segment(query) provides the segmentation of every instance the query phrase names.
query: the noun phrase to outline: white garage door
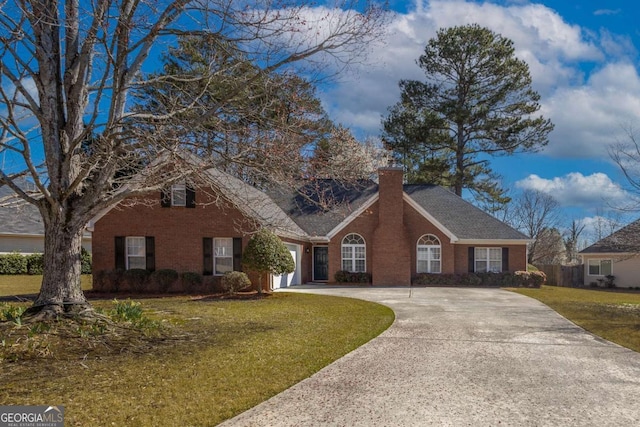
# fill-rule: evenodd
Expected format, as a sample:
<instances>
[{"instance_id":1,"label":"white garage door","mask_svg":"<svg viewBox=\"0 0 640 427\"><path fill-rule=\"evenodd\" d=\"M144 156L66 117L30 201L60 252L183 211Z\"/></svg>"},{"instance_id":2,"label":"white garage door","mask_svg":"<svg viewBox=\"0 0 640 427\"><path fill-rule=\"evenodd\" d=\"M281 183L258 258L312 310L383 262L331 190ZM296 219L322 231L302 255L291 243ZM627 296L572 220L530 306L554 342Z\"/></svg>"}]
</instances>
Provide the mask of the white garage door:
<instances>
[{"instance_id":1,"label":"white garage door","mask_svg":"<svg viewBox=\"0 0 640 427\"><path fill-rule=\"evenodd\" d=\"M273 289L277 289L300 284L301 271L300 260L301 250L299 246L294 244L285 243L285 245L288 249L293 259L295 264L295 268L294 272L289 274L283 275L273 275Z\"/></svg>"}]
</instances>

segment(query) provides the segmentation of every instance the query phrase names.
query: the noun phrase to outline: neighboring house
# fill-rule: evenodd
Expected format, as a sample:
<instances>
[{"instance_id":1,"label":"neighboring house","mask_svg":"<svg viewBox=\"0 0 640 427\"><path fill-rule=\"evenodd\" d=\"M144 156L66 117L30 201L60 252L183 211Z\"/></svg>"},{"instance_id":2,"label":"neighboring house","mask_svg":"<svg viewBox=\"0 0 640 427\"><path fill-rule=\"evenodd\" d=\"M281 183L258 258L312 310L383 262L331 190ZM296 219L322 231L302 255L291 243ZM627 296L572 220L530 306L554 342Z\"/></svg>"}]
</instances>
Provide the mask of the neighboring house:
<instances>
[{"instance_id":1,"label":"neighboring house","mask_svg":"<svg viewBox=\"0 0 640 427\"><path fill-rule=\"evenodd\" d=\"M615 277L614 283L618 287L635 287L640 286L640 219L639 219L579 252L584 264L584 285L588 286L610 275Z\"/></svg>"},{"instance_id":2,"label":"neighboring house","mask_svg":"<svg viewBox=\"0 0 640 427\"><path fill-rule=\"evenodd\" d=\"M308 282L332 282L338 270L370 273L374 285L408 285L417 273L455 273L526 270L527 237L445 189L435 185L403 185L403 172L397 168L381 168L379 172L379 184L367 180L346 188L332 180L312 180L300 191L270 191L268 195L222 172L210 170L195 182L176 185L164 194L158 193L152 202L123 204L103 214L93 222L93 271L137 268L156 269L171 268L180 272L191 271L213 276L241 268L242 249L246 246L251 232L262 226L269 226L284 240L296 262L296 271L290 275L274 278L274 288Z\"/></svg>"},{"instance_id":3,"label":"neighboring house","mask_svg":"<svg viewBox=\"0 0 640 427\"><path fill-rule=\"evenodd\" d=\"M44 227L41 216L37 208L33 205L15 200L5 203L1 201L14 194L12 190L7 186L0 186L0 253L1 254L16 252L23 254L44 253ZM91 252L91 234L86 234L83 239L83 246L87 251ZM22 186L27 185L23 181Z\"/></svg>"}]
</instances>

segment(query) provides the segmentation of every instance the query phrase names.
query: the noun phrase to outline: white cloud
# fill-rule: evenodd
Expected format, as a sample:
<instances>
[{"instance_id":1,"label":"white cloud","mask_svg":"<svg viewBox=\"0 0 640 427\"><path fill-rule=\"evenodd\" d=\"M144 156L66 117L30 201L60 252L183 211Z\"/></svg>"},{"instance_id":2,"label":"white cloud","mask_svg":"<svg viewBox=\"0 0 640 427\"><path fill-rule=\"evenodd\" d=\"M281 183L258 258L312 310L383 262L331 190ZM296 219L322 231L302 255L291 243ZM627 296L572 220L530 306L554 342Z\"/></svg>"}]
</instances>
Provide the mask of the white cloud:
<instances>
[{"instance_id":1,"label":"white cloud","mask_svg":"<svg viewBox=\"0 0 640 427\"><path fill-rule=\"evenodd\" d=\"M380 131L380 118L386 114L388 108L399 100L398 81L402 79L422 79L424 75L415 62L423 51L427 41L435 35L438 28L475 23L485 26L513 40L517 55L529 64L535 88L542 96L542 113L556 123L558 130L551 135L549 153L558 156L567 154L562 149L569 139L573 147L582 145L593 146L594 137L589 135L595 131L584 131L585 124L598 129L611 124L599 116L609 105L596 106L592 105L603 90L598 80L584 75L578 66L583 62L601 64L610 53L620 56L629 50L629 40L606 32L592 33L576 25L569 24L555 11L543 5L526 3L505 6L489 3L455 0L451 1L419 1L414 9L407 13L395 13L382 45L373 47L367 64L357 69L355 74L332 86L320 94L332 118L344 125L359 129L365 133L377 135ZM588 81L587 91L580 100L583 105L574 105L570 98L580 94L584 80ZM588 121L580 119L580 108L594 109ZM610 128L602 132L603 136L612 132ZM582 134L584 142L573 136ZM600 66L602 73L608 67Z\"/></svg>"},{"instance_id":2,"label":"white cloud","mask_svg":"<svg viewBox=\"0 0 640 427\"><path fill-rule=\"evenodd\" d=\"M640 112L640 77L635 67L628 63L610 63L594 73L584 85L571 87L560 88L543 103L543 114L552 119L556 126L545 153L557 157L595 157L608 158L607 147L619 140L624 140L625 136L623 128L628 124L637 122Z\"/></svg>"},{"instance_id":3,"label":"white cloud","mask_svg":"<svg viewBox=\"0 0 640 427\"><path fill-rule=\"evenodd\" d=\"M618 184L614 182L604 173L596 173L586 176L578 172L573 172L564 176L547 179L533 174L522 180L516 182L517 188L535 190L552 196L564 207L578 207L595 210L607 209L611 206L619 206L627 204L632 196Z\"/></svg>"}]
</instances>

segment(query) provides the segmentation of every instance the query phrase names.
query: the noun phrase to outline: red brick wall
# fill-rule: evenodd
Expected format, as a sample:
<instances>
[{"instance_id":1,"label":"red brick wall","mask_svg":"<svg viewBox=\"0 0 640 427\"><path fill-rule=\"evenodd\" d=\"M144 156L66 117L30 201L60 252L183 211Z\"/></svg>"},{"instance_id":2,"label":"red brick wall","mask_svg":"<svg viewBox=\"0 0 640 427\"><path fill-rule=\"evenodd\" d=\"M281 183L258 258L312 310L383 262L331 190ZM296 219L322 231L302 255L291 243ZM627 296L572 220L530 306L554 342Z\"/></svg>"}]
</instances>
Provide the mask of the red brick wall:
<instances>
[{"instance_id":1,"label":"red brick wall","mask_svg":"<svg viewBox=\"0 0 640 427\"><path fill-rule=\"evenodd\" d=\"M469 247L505 247L509 248L509 272L522 271L526 271L527 266L526 251L526 244L518 245L507 245L503 246L497 245L482 245L455 245L455 273L462 274L468 272L468 263L469 259L468 254Z\"/></svg>"},{"instance_id":2,"label":"red brick wall","mask_svg":"<svg viewBox=\"0 0 640 427\"><path fill-rule=\"evenodd\" d=\"M114 236L153 236L155 240L155 257L156 269L172 268L179 272L192 272L203 273L203 237L243 237L243 248L248 242L248 233L255 229L241 212L228 203L216 202L199 191L196 198L198 204L195 208L177 207L160 207L160 193L151 205L139 204L129 207L118 206L110 211L95 224L93 235L93 267L94 271L115 269L115 255Z\"/></svg>"},{"instance_id":3,"label":"red brick wall","mask_svg":"<svg viewBox=\"0 0 640 427\"><path fill-rule=\"evenodd\" d=\"M378 225L374 233L373 244L376 249L373 254L372 277L373 285L409 285L411 281L411 247L409 234L404 220L403 183L403 172L401 168L384 168L379 170L379 216Z\"/></svg>"},{"instance_id":4,"label":"red brick wall","mask_svg":"<svg viewBox=\"0 0 640 427\"><path fill-rule=\"evenodd\" d=\"M335 282L334 277L336 272L342 269L342 261L341 246L343 238L350 233L354 233L358 234L364 238L366 246L366 271L372 274L373 256L373 235L378 223L378 214L379 206L377 202L350 223L343 229L333 237L328 245L329 267L329 282Z\"/></svg>"},{"instance_id":5,"label":"red brick wall","mask_svg":"<svg viewBox=\"0 0 640 427\"><path fill-rule=\"evenodd\" d=\"M440 240L441 248L441 273L454 273L455 269L454 252L454 245L450 242L450 238L443 233L434 225L412 207L405 203L404 212L404 219L409 235L411 250L411 272L412 278L417 272L417 243L419 238L426 234L431 234L435 236Z\"/></svg>"}]
</instances>

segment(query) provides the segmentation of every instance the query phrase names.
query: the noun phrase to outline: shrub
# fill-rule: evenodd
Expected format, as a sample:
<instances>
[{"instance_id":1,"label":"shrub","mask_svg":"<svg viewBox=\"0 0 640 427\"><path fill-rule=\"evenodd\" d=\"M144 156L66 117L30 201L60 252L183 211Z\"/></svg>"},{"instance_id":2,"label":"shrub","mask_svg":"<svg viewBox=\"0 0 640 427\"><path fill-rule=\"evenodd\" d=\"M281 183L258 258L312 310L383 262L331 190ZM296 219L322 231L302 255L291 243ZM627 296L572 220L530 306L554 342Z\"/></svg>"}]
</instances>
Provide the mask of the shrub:
<instances>
[{"instance_id":1,"label":"shrub","mask_svg":"<svg viewBox=\"0 0 640 427\"><path fill-rule=\"evenodd\" d=\"M172 269L161 269L155 271L150 274L149 279L149 283L150 287L149 291L154 292L158 292L163 293L167 292L172 285L180 278L178 272Z\"/></svg>"},{"instance_id":2,"label":"shrub","mask_svg":"<svg viewBox=\"0 0 640 427\"><path fill-rule=\"evenodd\" d=\"M255 234L250 239L244 252L242 261L247 270L256 272L260 275L258 292L262 292L262 276L265 274L272 274L277 275L293 273L295 269L295 263L289 251L282 241L272 232L265 228L262 228Z\"/></svg>"},{"instance_id":3,"label":"shrub","mask_svg":"<svg viewBox=\"0 0 640 427\"><path fill-rule=\"evenodd\" d=\"M193 272L184 272L180 274L180 278L182 285L182 289L186 292L193 292L198 291L201 289L203 282L203 278L200 274Z\"/></svg>"},{"instance_id":4,"label":"shrub","mask_svg":"<svg viewBox=\"0 0 640 427\"><path fill-rule=\"evenodd\" d=\"M123 270L102 270L97 272L94 276L93 285L93 290L100 292L117 292L120 288L120 283L122 279L124 272Z\"/></svg>"},{"instance_id":5,"label":"shrub","mask_svg":"<svg viewBox=\"0 0 640 427\"><path fill-rule=\"evenodd\" d=\"M544 273L539 271L520 271L513 273L508 272L500 273L493 273L489 272L483 273L445 274L421 273L415 276L411 283L415 285L442 286L497 287L539 287L546 281L546 277Z\"/></svg>"},{"instance_id":6,"label":"shrub","mask_svg":"<svg viewBox=\"0 0 640 427\"><path fill-rule=\"evenodd\" d=\"M243 289L251 285L251 282L248 277L244 272L233 271L225 273L221 280L221 284L223 289L231 295L233 295L238 291Z\"/></svg>"},{"instance_id":7,"label":"shrub","mask_svg":"<svg viewBox=\"0 0 640 427\"><path fill-rule=\"evenodd\" d=\"M341 270L336 272L334 276L335 281L339 283L371 283L372 278L370 273L362 272L352 272Z\"/></svg>"},{"instance_id":8,"label":"shrub","mask_svg":"<svg viewBox=\"0 0 640 427\"><path fill-rule=\"evenodd\" d=\"M27 274L27 261L26 257L16 252L13 253L0 255L0 274L12 275L23 274Z\"/></svg>"},{"instance_id":9,"label":"shrub","mask_svg":"<svg viewBox=\"0 0 640 427\"><path fill-rule=\"evenodd\" d=\"M91 274L92 272L92 258L91 254L82 247L81 250L81 274Z\"/></svg>"},{"instance_id":10,"label":"shrub","mask_svg":"<svg viewBox=\"0 0 640 427\"><path fill-rule=\"evenodd\" d=\"M27 266L27 274L32 275L40 275L43 273L44 265L44 258L43 254L33 254L26 256Z\"/></svg>"},{"instance_id":11,"label":"shrub","mask_svg":"<svg viewBox=\"0 0 640 427\"><path fill-rule=\"evenodd\" d=\"M148 270L142 269L131 269L122 272L121 279L121 286L118 287L122 289L127 289L136 292L142 292L145 290L146 284L150 274Z\"/></svg>"}]
</instances>

